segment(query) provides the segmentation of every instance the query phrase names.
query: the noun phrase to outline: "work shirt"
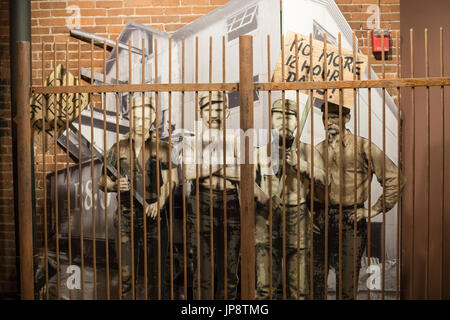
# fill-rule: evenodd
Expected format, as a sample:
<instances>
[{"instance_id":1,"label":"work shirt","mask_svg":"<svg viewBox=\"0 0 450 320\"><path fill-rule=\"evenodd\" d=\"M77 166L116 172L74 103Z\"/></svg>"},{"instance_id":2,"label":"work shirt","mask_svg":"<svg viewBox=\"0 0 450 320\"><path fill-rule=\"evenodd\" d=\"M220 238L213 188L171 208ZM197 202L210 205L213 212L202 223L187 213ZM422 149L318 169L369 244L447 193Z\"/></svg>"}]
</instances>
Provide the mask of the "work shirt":
<instances>
[{"instance_id":1,"label":"work shirt","mask_svg":"<svg viewBox=\"0 0 450 320\"><path fill-rule=\"evenodd\" d=\"M141 147L138 155L136 155L134 144L134 140L132 138L132 145L130 151L130 139L126 138L119 141L119 154L120 176L132 179L131 168L133 164L133 175L134 193L138 192L143 198L144 192L144 173L145 175L145 197L147 203L153 203L157 201L157 173L156 158L154 145L149 138L145 143L145 148ZM117 142L110 149L107 153L106 160L106 165L117 170ZM130 192L120 192L121 205L123 209L127 209L131 208L131 201ZM169 166L159 159L160 165L159 180L160 178L160 188L163 184L163 178L161 174L161 170L167 170ZM107 175L113 182L117 181L116 177L107 168ZM100 190L104 188L104 179L103 174L99 181ZM134 208L142 208L141 204L134 197ZM142 157L145 150L144 159ZM131 188L131 179L130 181L130 190ZM102 174L104 172L102 167Z\"/></svg>"},{"instance_id":2,"label":"work shirt","mask_svg":"<svg viewBox=\"0 0 450 320\"><path fill-rule=\"evenodd\" d=\"M268 197L269 195L269 180L272 179L272 196L277 196L279 200L283 200L283 188L282 181L283 171L282 148L278 145L278 141L272 141L272 154L274 154L274 150L278 150L279 156L278 163L275 161L272 162L272 166L269 166L269 160L267 156L267 146L260 147L256 153L255 170L255 179L257 184ZM300 174L300 181L298 179L297 168L293 167L286 162L286 173L285 177L286 187L286 205L294 206L306 203L310 192L311 170L311 145L300 142L300 163L306 163L308 169L306 174ZM323 169L323 161L319 152L314 147L314 176L317 177ZM286 151L291 150L297 153L297 147L293 144L291 147L286 149ZM300 190L298 189L299 185L300 182Z\"/></svg>"},{"instance_id":3,"label":"work shirt","mask_svg":"<svg viewBox=\"0 0 450 320\"><path fill-rule=\"evenodd\" d=\"M368 140L362 137L356 137L357 143L356 164L354 161L354 153L355 147L354 136L347 128L344 133L343 142L343 189L342 206L351 206L355 204L362 204L368 199L369 185L372 181L373 174L375 174L379 183L382 185L383 181L383 159L385 159L385 184L383 189L385 196L385 209L387 211L393 208L399 199L398 188L400 182L400 193L404 189L406 178L400 173L400 181L398 179L398 170L396 165L373 143L370 144ZM328 169L330 182L329 195L330 205L339 205L340 199L340 152L339 141L329 141L328 152ZM377 212L383 212L383 195L381 195L371 210ZM325 156L325 140L317 146L317 149L324 158ZM355 168L357 181L356 188L356 202L355 200L354 190L355 186L354 179ZM371 148L371 155L369 154L369 147Z\"/></svg>"}]
</instances>

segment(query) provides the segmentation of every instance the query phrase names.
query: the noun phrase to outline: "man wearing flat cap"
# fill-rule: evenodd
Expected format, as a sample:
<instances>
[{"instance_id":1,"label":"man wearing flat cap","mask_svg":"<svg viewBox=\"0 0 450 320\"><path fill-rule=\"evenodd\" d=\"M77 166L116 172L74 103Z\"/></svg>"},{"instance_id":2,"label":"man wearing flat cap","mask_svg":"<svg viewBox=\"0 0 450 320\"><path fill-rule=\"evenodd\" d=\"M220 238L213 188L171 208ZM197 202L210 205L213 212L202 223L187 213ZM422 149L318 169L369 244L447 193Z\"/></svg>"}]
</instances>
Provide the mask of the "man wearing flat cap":
<instances>
[{"instance_id":1,"label":"man wearing flat cap","mask_svg":"<svg viewBox=\"0 0 450 320\"><path fill-rule=\"evenodd\" d=\"M157 172L156 142L150 136L150 128L155 119L155 107L154 100L147 97L140 96L133 99L130 115L130 132L121 140L113 145L107 153L106 162L106 176L103 168L99 183L99 188L108 192L120 193L120 202L118 206L119 215L117 210L114 219L116 230L116 253L119 260L119 245L121 249L120 254L122 294L122 299L131 299L136 298L136 286L140 264L144 265L144 241L147 241L147 259L148 293L150 299L157 299L159 289L163 294L165 291L164 286L158 289L158 277L161 277L163 285L165 265L161 266L161 274L158 274L158 237L157 218L160 218L161 258L161 263L164 263L168 247L167 218L165 204L169 196L169 188L174 188L177 177L177 169L172 170L172 183L169 179L169 167L168 162L170 158L168 144L160 141L159 146L159 172ZM160 175L160 212L158 212L158 204L157 175ZM144 216L143 203L138 201L138 194L142 202L145 195L146 203ZM111 171L117 171L118 161L120 168L119 177ZM144 234L144 220L146 218L147 234ZM131 191L132 185L130 179L133 179L133 198L131 198ZM134 239L134 252L132 252L132 239ZM133 221L134 230L130 229ZM131 271L134 265L134 273Z\"/></svg>"},{"instance_id":2,"label":"man wearing flat cap","mask_svg":"<svg viewBox=\"0 0 450 320\"><path fill-rule=\"evenodd\" d=\"M203 128L196 139L187 139L183 145L183 160L186 165L186 179L192 180L194 184L193 193L190 198L192 210L188 212L189 234L191 245L194 251L193 264L194 271L193 278L193 293L194 299L237 299L238 269L240 253L240 210L238 190L239 174L239 168L238 156L239 148L238 137L226 135L226 164L223 160L223 132L224 120L229 114L226 98L222 92L215 91L200 96L199 101L200 114ZM227 238L227 270L224 270L225 248L224 235L225 215L224 190L226 190ZM213 218L213 248L211 248L211 209ZM217 279L216 285L217 289L214 293L214 273ZM200 268L200 289L198 285L198 268ZM197 187L199 192L198 207L196 193ZM200 266L197 262L197 254L200 254ZM197 186L197 163L199 183ZM227 275L227 281L225 284L225 271ZM197 226L197 217L199 221L199 230ZM198 230L201 238L197 239ZM199 240L200 247L196 246ZM214 262L214 270L211 268ZM226 176L224 171L226 165Z\"/></svg>"},{"instance_id":3,"label":"man wearing flat cap","mask_svg":"<svg viewBox=\"0 0 450 320\"><path fill-rule=\"evenodd\" d=\"M297 128L297 109L296 102L286 98L283 109L283 100L274 101L271 111L272 123L272 130L278 134L279 138L272 141L272 155L278 151L278 160L272 157L270 165L267 156L267 147L258 148L256 166L256 186L255 194L257 198L256 205L256 232L255 236L257 280L256 299L269 299L271 290L273 299L280 298L277 294L277 289L285 290L287 299L309 299L309 278L310 216L307 204L307 199L310 193L311 175L311 146L297 140L294 135ZM314 184L323 185L325 178L322 159L318 152L314 149ZM270 237L268 200L270 179L272 183L272 234ZM286 140L286 167L283 171L283 144ZM286 254L286 261L283 261L283 234L286 234L285 250ZM270 261L270 241L272 241L272 275L269 267ZM285 217L283 217L283 188L286 188L285 199ZM284 276L286 281L286 288L283 288L284 284ZM300 156L300 168L298 158L298 152ZM272 284L270 288L270 277L272 277ZM282 230L284 223L286 229ZM262 192L263 196L257 196ZM285 269L281 270L284 264ZM283 122L283 112L285 116Z\"/></svg>"},{"instance_id":4,"label":"man wearing flat cap","mask_svg":"<svg viewBox=\"0 0 450 320\"><path fill-rule=\"evenodd\" d=\"M375 204L371 206L371 219L383 212L383 207L386 212L393 208L401 196L398 192L400 183L400 193L403 189L406 181L402 174L398 181L398 168L383 152L379 147L362 137L356 136L356 145L354 136L345 126L350 120L350 109L328 102L328 118L325 117L326 105L322 104L323 122L328 129L328 168L330 185L328 196L329 203L328 214L328 257L329 267L333 267L336 271L336 297L344 299L355 299L354 292L354 282L358 283L361 257L366 246L367 236L367 225L366 220L369 216L369 211L364 205L368 198L369 187L374 173L383 190L384 198L382 194ZM324 299L325 282L324 275L325 217L324 210L320 210L320 214L316 214L314 223L319 227L320 233L314 236L314 285L314 293L315 299ZM326 144L324 140L316 147L324 158ZM341 192L342 194L342 221L340 221L340 206ZM339 265L339 250L341 244L342 248L341 265ZM342 229L342 243L340 244L339 233L341 223ZM341 155L343 166L342 175L340 169ZM356 239L356 251L354 251L354 235ZM340 109L342 118L342 128L340 124ZM354 232L354 222L356 221L356 236ZM355 169L356 171L356 191L355 188ZM340 179L344 182L341 188ZM353 277L356 267L356 278ZM340 151L342 145L342 156ZM342 289L342 297L340 293Z\"/></svg>"}]
</instances>

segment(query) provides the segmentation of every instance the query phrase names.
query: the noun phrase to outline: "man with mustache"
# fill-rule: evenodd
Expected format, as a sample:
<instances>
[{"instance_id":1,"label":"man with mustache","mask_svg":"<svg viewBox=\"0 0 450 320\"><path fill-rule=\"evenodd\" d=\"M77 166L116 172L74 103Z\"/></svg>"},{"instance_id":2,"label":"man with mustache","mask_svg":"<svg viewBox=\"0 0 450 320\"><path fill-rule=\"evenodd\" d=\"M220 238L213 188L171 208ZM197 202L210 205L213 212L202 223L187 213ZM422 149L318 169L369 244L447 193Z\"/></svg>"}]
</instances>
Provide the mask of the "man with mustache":
<instances>
[{"instance_id":1,"label":"man with mustache","mask_svg":"<svg viewBox=\"0 0 450 320\"><path fill-rule=\"evenodd\" d=\"M168 247L168 238L167 217L165 204L169 196L169 188L173 188L178 180L176 167L172 169L172 181L169 181L169 165L170 157L168 144L163 142L159 141L159 173L157 169L156 142L150 135L150 128L156 117L155 103L153 99L140 96L132 100L130 132L126 137L118 142L119 155L117 152L117 143L112 146L108 152L105 165L117 169L117 157L119 157L120 171L119 177L115 177L110 171L100 177L99 188L107 192L120 192L119 210L120 214L120 234L116 231L116 250L118 259L119 246L121 246L121 262L122 292L122 299L132 299L134 295L132 291L132 267L134 262L135 276L135 284L137 277L140 263L144 262L144 241L147 241L147 270L149 299L158 299L158 277L162 278L161 295L165 292L164 288L165 270L164 263ZM158 214L157 177L158 173L160 177L160 208L161 270L161 274L158 274L158 237L157 218ZM145 180L146 210L145 215L142 206L135 197L131 201L131 183L129 179L133 178L134 188L140 195L144 195L144 175L146 176ZM114 217L114 223L117 229L119 220L117 210ZM132 234L134 238L134 260L132 254ZM144 234L144 219L146 219L147 234ZM131 227L132 219L134 227L133 234ZM133 200L133 214L131 209Z\"/></svg>"},{"instance_id":2,"label":"man with mustache","mask_svg":"<svg viewBox=\"0 0 450 320\"><path fill-rule=\"evenodd\" d=\"M255 191L256 200L256 229L255 240L257 280L256 299L269 299L272 290L272 298L278 298L276 291L281 286L282 264L286 265L286 291L288 299L309 299L309 288L310 218L307 202L310 193L311 175L311 146L296 140L294 134L297 127L297 110L295 100L285 99L285 116L283 122L283 103L281 99L274 102L271 110L272 122L272 130L278 133L279 141L272 141L272 159L267 159L267 147L260 148L257 154L256 171L255 178L257 187ZM323 161L319 153L314 149L314 184L323 186L325 179L323 168ZM286 230L286 261L282 261L283 257L283 207L282 203L284 186L286 190L285 204L286 210L285 222ZM272 179L273 212L272 219L272 235L269 237L269 220L268 197L270 188L269 183ZM285 139L286 143L286 176L283 178L283 158L282 146ZM272 240L272 275L269 269L269 244ZM298 168L297 152L300 148L300 168ZM299 271L297 256L298 248L300 253ZM301 171L300 181L298 181L297 169ZM272 289L268 284L272 276ZM278 160L274 158L275 151L279 156ZM300 279L300 288L298 284L298 275ZM300 190L297 189L300 182Z\"/></svg>"},{"instance_id":3,"label":"man with mustache","mask_svg":"<svg viewBox=\"0 0 450 320\"><path fill-rule=\"evenodd\" d=\"M192 209L188 213L187 217L191 246L194 250L193 265L193 295L196 300L200 294L200 299L237 299L238 269L240 253L240 210L238 189L239 175L239 165L238 161L239 147L239 137L226 135L226 164L223 163L223 137L224 111L227 118L229 114L226 98L221 91L214 91L200 96L199 101L200 114L203 128L197 141L188 138L183 144L183 160L186 165L186 179L194 181L193 194L190 199ZM224 270L224 188L226 188L227 226L227 270ZM213 251L214 259L211 255L211 206L213 217ZM214 293L214 284L212 280L213 271L217 276L217 289ZM200 247L197 246L197 229L200 236ZM198 288L198 268L200 268L200 288ZM225 271L227 275L227 288L225 296ZM197 173L197 164L199 164L198 169L199 183L196 187ZM197 187L199 191L198 209L196 193ZM198 266L197 258L200 253L200 266ZM197 214L199 218L199 231L197 225ZM212 191L212 200L209 196ZM211 269L214 262L214 271ZM226 177L224 170L226 165ZM210 167L212 175L210 178Z\"/></svg>"},{"instance_id":4,"label":"man with mustache","mask_svg":"<svg viewBox=\"0 0 450 320\"><path fill-rule=\"evenodd\" d=\"M398 181L398 170L396 165L373 143L362 137L357 136L355 146L355 137L345 126L350 120L350 110L342 106L342 127L340 126L339 113L340 106L329 102L327 120L325 116L325 103L321 107L323 114L322 120L328 131L328 168L330 184L328 197L329 201L328 219L328 256L329 266L336 270L336 295L339 299L339 236L340 220L339 216L340 206L340 195L342 191L342 299L354 299L354 259L356 254L356 283L358 283L361 257L366 246L367 236L367 225L366 220L369 216L369 211L364 205L368 198L369 185L374 174L383 188L384 198L384 207L386 212L393 208L401 196L398 192L399 183L402 192L406 180L402 174ZM315 223L319 228L321 233L314 236L314 278L314 293L315 299L324 299L325 282L324 276L325 217L323 207L319 214L315 215ZM371 208L371 219L383 212L383 194ZM325 141L316 146L321 155L325 158ZM342 146L342 157L343 169L342 175L343 185L340 184L341 175L340 164L340 146ZM356 252L354 252L354 223L355 219L357 223L356 242ZM355 197L355 167L356 171L356 200ZM356 146L356 164L353 158ZM354 209L355 201L357 208L356 213ZM383 186L383 174L386 180ZM385 161L385 170L382 168Z\"/></svg>"}]
</instances>

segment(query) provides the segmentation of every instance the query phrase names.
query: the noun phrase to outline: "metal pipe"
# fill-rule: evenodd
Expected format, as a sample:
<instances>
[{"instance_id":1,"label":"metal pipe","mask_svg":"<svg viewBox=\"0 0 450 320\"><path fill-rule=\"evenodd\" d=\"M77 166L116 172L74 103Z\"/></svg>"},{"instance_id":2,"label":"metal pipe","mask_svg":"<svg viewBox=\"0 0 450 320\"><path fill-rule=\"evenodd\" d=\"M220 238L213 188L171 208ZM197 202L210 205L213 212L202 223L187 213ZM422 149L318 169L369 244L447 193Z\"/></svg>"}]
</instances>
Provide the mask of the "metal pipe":
<instances>
[{"instance_id":1,"label":"metal pipe","mask_svg":"<svg viewBox=\"0 0 450 320\"><path fill-rule=\"evenodd\" d=\"M18 214L19 234L20 270L20 286L21 298L27 300L34 300L33 261L33 237L32 222L33 218L32 209L32 196L31 143L31 126L29 108L30 78L30 42L22 41L14 44L17 55L13 67L12 71L16 70L17 72L13 85L16 105L16 113L15 118L13 118L17 132L21 132L16 137L16 143L15 147L16 151L17 161L15 165L17 172L20 172L20 179L14 180L17 187L17 192L15 196L18 203L17 210Z\"/></svg>"},{"instance_id":2,"label":"metal pipe","mask_svg":"<svg viewBox=\"0 0 450 320\"><path fill-rule=\"evenodd\" d=\"M29 97L31 82L31 7L30 0L10 1L10 33L11 99L12 139L17 143L13 143L13 169L14 191L14 208L16 220L16 245L19 249L20 256L17 267L20 278L18 282L22 299L34 299L33 264L33 224L34 208L33 204L34 194L34 187L32 161L32 145L29 109ZM19 171L22 179L17 179Z\"/></svg>"},{"instance_id":3,"label":"metal pipe","mask_svg":"<svg viewBox=\"0 0 450 320\"><path fill-rule=\"evenodd\" d=\"M93 44L102 48L106 44L109 48L110 51L116 46L116 42L107 38L102 37L88 32L77 29L70 29L70 36L86 42L90 44L92 40ZM141 55L143 51L136 47L129 45L124 44L119 42L119 48L126 50L131 50L133 53Z\"/></svg>"},{"instance_id":4,"label":"metal pipe","mask_svg":"<svg viewBox=\"0 0 450 320\"><path fill-rule=\"evenodd\" d=\"M245 162L240 166L241 174L241 212L246 213L241 215L241 258L242 256L241 273L242 278L241 287L241 295L242 299L254 299L255 283L255 254L254 249L255 241L254 237L255 227L254 196L254 165L250 163L250 151L253 147L249 145L249 140L245 139ZM240 92L240 121L241 129L245 132L253 127L253 123L254 119L253 114L253 92L254 88L253 83L253 40L252 36L240 36L239 40Z\"/></svg>"}]
</instances>

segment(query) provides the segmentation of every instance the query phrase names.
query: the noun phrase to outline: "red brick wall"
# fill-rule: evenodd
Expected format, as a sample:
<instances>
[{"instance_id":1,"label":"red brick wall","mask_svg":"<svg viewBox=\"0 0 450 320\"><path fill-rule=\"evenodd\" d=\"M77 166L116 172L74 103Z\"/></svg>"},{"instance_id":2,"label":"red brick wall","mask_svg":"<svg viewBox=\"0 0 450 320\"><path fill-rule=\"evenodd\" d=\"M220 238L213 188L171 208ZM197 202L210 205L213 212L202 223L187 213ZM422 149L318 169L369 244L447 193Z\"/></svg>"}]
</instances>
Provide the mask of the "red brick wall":
<instances>
[{"instance_id":1,"label":"red brick wall","mask_svg":"<svg viewBox=\"0 0 450 320\"><path fill-rule=\"evenodd\" d=\"M393 78L397 77L397 64L399 60L400 51L397 47L397 41L400 34L400 0L335 0L344 16L349 23L350 27L354 30L359 41L359 46L366 55L370 49L370 38L368 39L367 34L368 30L367 21L372 14L367 12L368 7L372 5L379 5L380 9L380 25L382 29L391 31L391 52L386 56L385 69L386 78ZM382 65L381 60L376 60L372 54L371 59L373 68L380 78L382 77ZM388 90L395 100L397 97L397 89L392 90Z\"/></svg>"},{"instance_id":2,"label":"red brick wall","mask_svg":"<svg viewBox=\"0 0 450 320\"><path fill-rule=\"evenodd\" d=\"M13 295L17 292L16 271L15 273L16 266L15 255L16 257L13 193L12 152L11 125L10 81L9 28L9 3L5 0L0 1L0 297L8 295Z\"/></svg>"},{"instance_id":3,"label":"red brick wall","mask_svg":"<svg viewBox=\"0 0 450 320\"><path fill-rule=\"evenodd\" d=\"M81 8L81 29L115 40L128 20L133 20L171 33L195 19L228 2L228 0L119 0L101 1L87 0L77 1L63 0L45 1L32 0L32 17L33 83L41 83L41 42L49 43L56 42L61 43L57 47L57 63L65 62L65 41L69 40L65 19L71 15L65 9L72 4ZM0 293L14 293L16 289L14 223L13 205L12 172L9 85L9 32L8 1L1 0L0 13L0 73L1 77L0 88L0 283ZM379 0L335 0L359 38L359 45L366 54L368 43L366 22L370 15L366 13L368 5L379 4ZM390 78L395 76L397 63L396 35L400 28L400 0L381 0L381 27L392 31L393 41L392 59L386 62L386 77ZM37 213L37 225L42 227L43 195L42 165L41 163L42 155L35 154ZM69 47L70 71L76 74L76 45ZM82 66L86 67L90 66L89 45L82 45ZM45 49L48 53L45 58L47 62L45 66L47 75L52 67L50 60L54 58L50 53L51 48L48 44ZM56 156L59 168L65 164L62 150L58 148ZM380 62L372 59L376 73L382 72ZM54 162L54 149L46 157L47 164ZM95 61L95 68L100 69L103 63L99 59ZM103 57L99 49L96 58ZM42 239L41 227L37 238ZM53 170L53 166L48 166L46 171Z\"/></svg>"}]
</instances>

